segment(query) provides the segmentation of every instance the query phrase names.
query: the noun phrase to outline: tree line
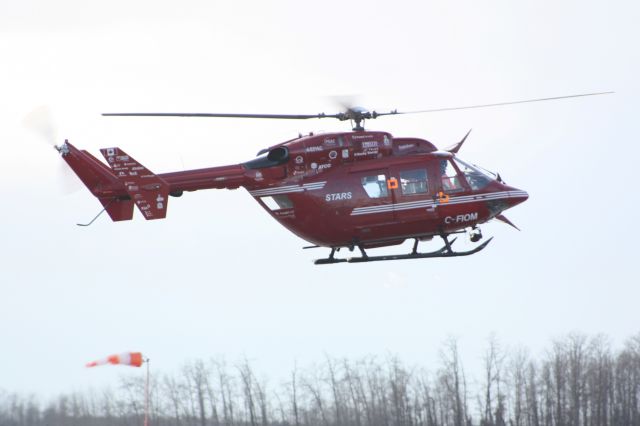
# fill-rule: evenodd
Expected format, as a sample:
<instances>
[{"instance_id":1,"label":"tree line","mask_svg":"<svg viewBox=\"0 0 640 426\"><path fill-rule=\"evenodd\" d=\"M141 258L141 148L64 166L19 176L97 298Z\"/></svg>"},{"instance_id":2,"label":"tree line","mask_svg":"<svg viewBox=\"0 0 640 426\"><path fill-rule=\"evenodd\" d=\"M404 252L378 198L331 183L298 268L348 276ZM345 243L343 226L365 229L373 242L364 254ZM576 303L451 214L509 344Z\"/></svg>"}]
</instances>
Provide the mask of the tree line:
<instances>
[{"instance_id":1,"label":"tree line","mask_svg":"<svg viewBox=\"0 0 640 426\"><path fill-rule=\"evenodd\" d=\"M153 374L150 386L150 426L508 426L640 426L640 334L628 339L620 349L614 351L607 337L601 335L590 337L580 334L571 334L552 342L543 355L536 360L524 349L504 349L496 338L490 338L482 357L482 368L473 379L466 372L460 359L458 342L452 337L441 346L439 362L432 371L419 366L407 366L396 357L351 360L328 357L320 364L303 370L295 365L287 377L274 384L257 374L248 361L229 363L221 359L190 361L174 374ZM123 377L117 389L63 394L46 403L33 396L0 391L0 426L119 426L142 425L145 405L143 378Z\"/></svg>"}]
</instances>

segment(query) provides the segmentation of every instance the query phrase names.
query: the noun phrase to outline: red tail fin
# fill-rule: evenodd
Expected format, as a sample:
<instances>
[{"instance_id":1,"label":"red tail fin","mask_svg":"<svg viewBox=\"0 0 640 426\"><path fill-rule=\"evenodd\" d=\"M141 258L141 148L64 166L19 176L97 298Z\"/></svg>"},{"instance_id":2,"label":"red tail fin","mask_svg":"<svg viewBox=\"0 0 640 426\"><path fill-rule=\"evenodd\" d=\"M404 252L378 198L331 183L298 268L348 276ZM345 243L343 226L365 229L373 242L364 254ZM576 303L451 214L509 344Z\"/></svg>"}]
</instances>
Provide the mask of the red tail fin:
<instances>
[{"instance_id":1,"label":"red tail fin","mask_svg":"<svg viewBox=\"0 0 640 426\"><path fill-rule=\"evenodd\" d=\"M166 217L169 192L169 184L160 177L149 170L119 148L105 148L100 150L110 166L119 182L124 185L124 189L131 199L139 209L145 218L149 220L156 219L161 219Z\"/></svg>"},{"instance_id":2,"label":"red tail fin","mask_svg":"<svg viewBox=\"0 0 640 426\"><path fill-rule=\"evenodd\" d=\"M113 221L131 220L133 215L133 201L124 194L120 194L122 185L110 169L88 152L83 150L79 150L67 141L62 146L58 148L61 153L63 158L93 195L97 197Z\"/></svg>"}]
</instances>

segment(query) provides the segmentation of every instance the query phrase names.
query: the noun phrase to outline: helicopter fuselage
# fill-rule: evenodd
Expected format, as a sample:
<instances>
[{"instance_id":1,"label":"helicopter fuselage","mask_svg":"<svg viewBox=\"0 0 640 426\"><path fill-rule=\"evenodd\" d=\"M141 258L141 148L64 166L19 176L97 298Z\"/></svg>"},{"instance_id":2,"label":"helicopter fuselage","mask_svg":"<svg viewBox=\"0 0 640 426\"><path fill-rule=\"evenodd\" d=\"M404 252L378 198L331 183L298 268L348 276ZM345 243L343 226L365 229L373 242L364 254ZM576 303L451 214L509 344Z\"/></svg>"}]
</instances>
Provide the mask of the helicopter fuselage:
<instances>
[{"instance_id":1,"label":"helicopter fuselage","mask_svg":"<svg viewBox=\"0 0 640 426\"><path fill-rule=\"evenodd\" d=\"M435 235L447 234L476 226L493 218L506 209L527 200L528 194L489 177L461 170L454 153L442 151L426 140L414 138L393 138L388 132L359 132L310 135L272 147L266 152L287 149L287 162L266 167L246 168L244 185L256 200L281 224L300 237L319 246L335 247L359 245L366 248L398 244L409 238L429 238Z\"/></svg>"}]
</instances>

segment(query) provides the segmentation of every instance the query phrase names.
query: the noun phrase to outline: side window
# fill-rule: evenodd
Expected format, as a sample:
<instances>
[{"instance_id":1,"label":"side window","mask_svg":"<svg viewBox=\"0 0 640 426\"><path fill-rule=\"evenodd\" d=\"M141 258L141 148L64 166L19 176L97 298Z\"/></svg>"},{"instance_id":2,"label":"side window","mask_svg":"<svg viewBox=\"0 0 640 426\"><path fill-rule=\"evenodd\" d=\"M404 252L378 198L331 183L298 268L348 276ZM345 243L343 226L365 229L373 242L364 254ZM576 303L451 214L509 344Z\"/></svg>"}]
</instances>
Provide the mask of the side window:
<instances>
[{"instance_id":1,"label":"side window","mask_svg":"<svg viewBox=\"0 0 640 426\"><path fill-rule=\"evenodd\" d=\"M400 171L400 182L403 195L419 194L428 192L427 173L425 169L418 169L414 170Z\"/></svg>"},{"instance_id":2,"label":"side window","mask_svg":"<svg viewBox=\"0 0 640 426\"><path fill-rule=\"evenodd\" d=\"M451 162L447 160L440 160L440 170L442 182L442 187L445 192L452 192L464 190L459 178L456 170Z\"/></svg>"},{"instance_id":3,"label":"side window","mask_svg":"<svg viewBox=\"0 0 640 426\"><path fill-rule=\"evenodd\" d=\"M380 198L388 196L386 177L383 173L378 175L362 177L361 183L368 196L371 198Z\"/></svg>"},{"instance_id":4,"label":"side window","mask_svg":"<svg viewBox=\"0 0 640 426\"><path fill-rule=\"evenodd\" d=\"M285 195L274 195L272 196L267 196L261 197L262 202L264 202L271 211L274 211L284 209L288 209L293 208L293 204L289 198Z\"/></svg>"}]
</instances>

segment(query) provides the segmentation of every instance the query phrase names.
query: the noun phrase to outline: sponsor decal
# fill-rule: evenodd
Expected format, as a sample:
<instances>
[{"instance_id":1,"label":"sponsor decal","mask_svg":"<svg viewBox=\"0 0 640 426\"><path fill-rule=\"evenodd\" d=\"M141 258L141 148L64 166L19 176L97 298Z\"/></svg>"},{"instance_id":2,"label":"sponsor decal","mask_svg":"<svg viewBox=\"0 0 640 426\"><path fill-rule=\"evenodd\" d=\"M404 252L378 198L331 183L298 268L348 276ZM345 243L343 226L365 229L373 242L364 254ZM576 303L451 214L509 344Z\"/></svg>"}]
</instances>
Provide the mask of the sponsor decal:
<instances>
[{"instance_id":1,"label":"sponsor decal","mask_svg":"<svg viewBox=\"0 0 640 426\"><path fill-rule=\"evenodd\" d=\"M337 151L333 150L329 152L329 158L332 159L332 160L337 158ZM347 152L348 154L348 151Z\"/></svg>"},{"instance_id":2,"label":"sponsor decal","mask_svg":"<svg viewBox=\"0 0 640 426\"><path fill-rule=\"evenodd\" d=\"M345 159L349 158L349 150L347 149L343 149L342 152L342 158Z\"/></svg>"},{"instance_id":3,"label":"sponsor decal","mask_svg":"<svg viewBox=\"0 0 640 426\"><path fill-rule=\"evenodd\" d=\"M321 146L313 146L305 148L305 152L311 153L309 152L321 152L325 149Z\"/></svg>"},{"instance_id":4,"label":"sponsor decal","mask_svg":"<svg viewBox=\"0 0 640 426\"><path fill-rule=\"evenodd\" d=\"M373 138L373 135L369 134L365 134L367 135L352 135L352 139L355 140L360 140L369 139Z\"/></svg>"},{"instance_id":5,"label":"sponsor decal","mask_svg":"<svg viewBox=\"0 0 640 426\"><path fill-rule=\"evenodd\" d=\"M377 148L375 149L369 150L361 152L358 152L354 153L354 157L361 157L369 155L376 155L378 154L378 150Z\"/></svg>"},{"instance_id":6,"label":"sponsor decal","mask_svg":"<svg viewBox=\"0 0 640 426\"><path fill-rule=\"evenodd\" d=\"M115 148L108 148L106 149L107 155L108 156L115 156Z\"/></svg>"},{"instance_id":7,"label":"sponsor decal","mask_svg":"<svg viewBox=\"0 0 640 426\"><path fill-rule=\"evenodd\" d=\"M116 156L116 160L125 162L130 161L130 157L126 155L121 155L123 156Z\"/></svg>"},{"instance_id":8,"label":"sponsor decal","mask_svg":"<svg viewBox=\"0 0 640 426\"><path fill-rule=\"evenodd\" d=\"M136 171L130 171L129 174L131 176L137 176L138 174L138 172Z\"/></svg>"},{"instance_id":9,"label":"sponsor decal","mask_svg":"<svg viewBox=\"0 0 640 426\"><path fill-rule=\"evenodd\" d=\"M326 164L322 164L318 166L318 170L323 170L328 169L332 167L332 164L328 163Z\"/></svg>"},{"instance_id":10,"label":"sponsor decal","mask_svg":"<svg viewBox=\"0 0 640 426\"><path fill-rule=\"evenodd\" d=\"M283 210L273 211L272 213L280 219L295 219L295 211L292 209L287 209Z\"/></svg>"},{"instance_id":11,"label":"sponsor decal","mask_svg":"<svg viewBox=\"0 0 640 426\"><path fill-rule=\"evenodd\" d=\"M324 145L331 146L335 146L336 144L336 140L334 139L325 139L324 141Z\"/></svg>"},{"instance_id":12,"label":"sponsor decal","mask_svg":"<svg viewBox=\"0 0 640 426\"><path fill-rule=\"evenodd\" d=\"M352 199L352 192L343 192L341 193L330 193L325 195L325 200L328 202L342 200L347 200Z\"/></svg>"},{"instance_id":13,"label":"sponsor decal","mask_svg":"<svg viewBox=\"0 0 640 426\"><path fill-rule=\"evenodd\" d=\"M398 148L400 150L404 150L412 148L416 147L415 146L415 144L401 144L403 145L399 145Z\"/></svg>"},{"instance_id":14,"label":"sponsor decal","mask_svg":"<svg viewBox=\"0 0 640 426\"><path fill-rule=\"evenodd\" d=\"M298 164L302 164L304 161L303 157L300 155L298 155L295 159L295 163Z\"/></svg>"},{"instance_id":15,"label":"sponsor decal","mask_svg":"<svg viewBox=\"0 0 640 426\"><path fill-rule=\"evenodd\" d=\"M383 142L384 146L388 147L391 146L391 142L388 136L385 133Z\"/></svg>"},{"instance_id":16,"label":"sponsor decal","mask_svg":"<svg viewBox=\"0 0 640 426\"><path fill-rule=\"evenodd\" d=\"M263 179L263 174L258 170L257 172L256 170L255 176L255 180L258 181L262 181Z\"/></svg>"},{"instance_id":17,"label":"sponsor decal","mask_svg":"<svg viewBox=\"0 0 640 426\"><path fill-rule=\"evenodd\" d=\"M377 148L378 146L378 142L376 141L365 141L367 142L362 142L362 148L365 149L370 149Z\"/></svg>"},{"instance_id":18,"label":"sponsor decal","mask_svg":"<svg viewBox=\"0 0 640 426\"><path fill-rule=\"evenodd\" d=\"M312 162L310 166L312 170L313 168L314 170L317 169L318 165L317 163L313 162Z\"/></svg>"},{"instance_id":19,"label":"sponsor decal","mask_svg":"<svg viewBox=\"0 0 640 426\"><path fill-rule=\"evenodd\" d=\"M472 212L474 213L461 214L454 217L455 216L447 216L444 220L445 224L458 223L463 223L473 221L477 221L478 217L478 213L476 212Z\"/></svg>"}]
</instances>

